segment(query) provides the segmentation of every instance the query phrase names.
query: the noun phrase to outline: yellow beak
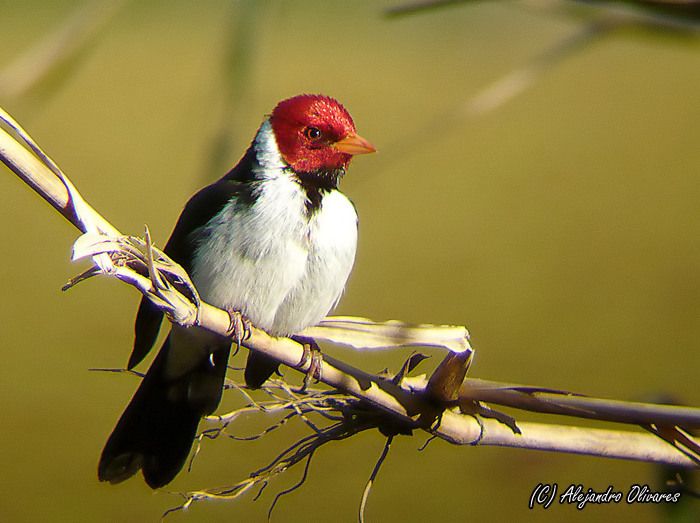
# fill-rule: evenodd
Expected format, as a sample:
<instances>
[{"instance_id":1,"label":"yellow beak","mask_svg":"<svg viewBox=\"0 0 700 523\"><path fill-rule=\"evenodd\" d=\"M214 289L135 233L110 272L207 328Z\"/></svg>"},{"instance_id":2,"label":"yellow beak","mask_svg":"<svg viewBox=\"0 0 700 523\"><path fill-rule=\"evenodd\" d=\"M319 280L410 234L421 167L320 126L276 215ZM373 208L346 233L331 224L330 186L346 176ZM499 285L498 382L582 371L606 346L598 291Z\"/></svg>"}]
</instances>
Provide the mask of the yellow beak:
<instances>
[{"instance_id":1,"label":"yellow beak","mask_svg":"<svg viewBox=\"0 0 700 523\"><path fill-rule=\"evenodd\" d=\"M336 149L342 152L353 155L362 154L374 153L377 149L369 142L367 140L356 134L351 134L331 145Z\"/></svg>"}]
</instances>

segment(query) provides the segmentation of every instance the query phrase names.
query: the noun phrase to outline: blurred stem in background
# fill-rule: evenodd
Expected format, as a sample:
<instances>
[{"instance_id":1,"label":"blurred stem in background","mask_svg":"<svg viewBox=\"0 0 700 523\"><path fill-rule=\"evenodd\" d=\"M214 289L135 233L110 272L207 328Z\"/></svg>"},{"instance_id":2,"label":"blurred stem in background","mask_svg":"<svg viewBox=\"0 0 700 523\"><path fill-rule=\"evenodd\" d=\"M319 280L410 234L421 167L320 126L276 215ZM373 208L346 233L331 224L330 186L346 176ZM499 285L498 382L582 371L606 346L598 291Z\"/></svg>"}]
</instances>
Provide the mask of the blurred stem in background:
<instances>
[{"instance_id":1,"label":"blurred stem in background","mask_svg":"<svg viewBox=\"0 0 700 523\"><path fill-rule=\"evenodd\" d=\"M128 0L93 0L80 5L59 20L55 28L42 37L0 70L0 97L4 100L32 100L26 103L36 112L39 106L58 94L62 88L74 77L77 69L84 63L114 17L128 4ZM228 5L223 56L221 67L221 80L211 97L222 99L222 108L219 112L220 120L203 164L202 176L207 182L211 180L212 173L224 173L231 166L233 150L240 150L241 143L237 140L234 123L242 110L247 106L254 86L252 73L257 45L257 36L267 5L253 0L243 0Z\"/></svg>"},{"instance_id":2,"label":"blurred stem in background","mask_svg":"<svg viewBox=\"0 0 700 523\"><path fill-rule=\"evenodd\" d=\"M653 27L697 30L700 29L700 3L696 0L619 0L615 1L593 0L571 0L563 2L559 0L528 0L524 5L529 7L544 8L564 8L569 10L576 4L620 12L625 8L628 17L637 19L637 22ZM436 9L468 3L479 3L474 0L423 0L397 5L386 10L385 14L389 17L393 17L430 12Z\"/></svg>"},{"instance_id":3,"label":"blurred stem in background","mask_svg":"<svg viewBox=\"0 0 700 523\"><path fill-rule=\"evenodd\" d=\"M0 69L0 96L4 99L19 99L33 94L32 107L36 112L38 103L47 101L50 97L54 97L69 80L74 77L75 71L84 61L95 47L96 42L104 35L107 26L121 9L127 4L127 0L93 0L78 6L60 21L52 31L46 34L8 64Z\"/></svg>"},{"instance_id":4,"label":"blurred stem in background","mask_svg":"<svg viewBox=\"0 0 700 523\"><path fill-rule=\"evenodd\" d=\"M543 76L568 58L578 53L603 37L622 28L641 28L666 35L689 37L700 35L700 0L629 0L617 2L606 2L591 0L560 1L556 0L529 0L515 5L521 8L530 9L565 15L583 21L574 32L534 57L521 67L517 67L491 83L472 96L460 107L452 108L433 122L418 130L416 136L426 136L426 130L436 126L445 127L445 122L459 123L466 119L484 115L501 107L536 84ZM395 6L385 11L386 16L392 18L408 15L433 12L437 9L477 2L473 0L425 0ZM416 137L407 137L406 142L413 148Z\"/></svg>"},{"instance_id":5,"label":"blurred stem in background","mask_svg":"<svg viewBox=\"0 0 700 523\"><path fill-rule=\"evenodd\" d=\"M242 142L236 136L234 123L243 108L247 106L254 89L253 72L255 55L257 47L259 27L265 15L266 3L253 0L243 0L230 6L228 12L229 19L225 33L222 74L223 107L219 114L220 118L215 135L210 141L210 149L203 164L202 178L207 182L212 180L212 173L222 174L232 166L232 154L241 149ZM245 141L247 137L239 137Z\"/></svg>"}]
</instances>

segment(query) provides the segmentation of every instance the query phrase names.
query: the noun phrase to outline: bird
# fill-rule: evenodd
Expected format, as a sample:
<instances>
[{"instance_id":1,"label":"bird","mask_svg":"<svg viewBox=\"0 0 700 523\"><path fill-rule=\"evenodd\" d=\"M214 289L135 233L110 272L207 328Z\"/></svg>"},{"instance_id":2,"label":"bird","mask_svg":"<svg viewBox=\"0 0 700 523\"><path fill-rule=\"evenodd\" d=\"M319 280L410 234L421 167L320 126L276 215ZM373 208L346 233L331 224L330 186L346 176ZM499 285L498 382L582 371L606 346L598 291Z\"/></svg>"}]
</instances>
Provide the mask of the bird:
<instances>
[{"instance_id":1,"label":"bird","mask_svg":"<svg viewBox=\"0 0 700 523\"><path fill-rule=\"evenodd\" d=\"M357 243L358 219L354 204L337 188L353 156L375 152L375 146L358 134L352 117L340 102L322 94L303 94L280 101L269 116L264 119L242 159L219 180L195 193L187 202L163 251L188 272L202 300L237 315L273 336L289 336L318 323L339 301L354 263ZM195 326L187 328L173 324L167 337L104 446L98 466L98 480L113 483L123 482L141 470L146 484L155 489L170 483L182 468L190 452L200 419L214 412L220 402L232 340ZM156 342L164 313L143 296L136 316L134 346L126 368L132 369L141 362ZM278 369L275 360L250 350L244 376L249 387L258 388Z\"/></svg>"}]
</instances>

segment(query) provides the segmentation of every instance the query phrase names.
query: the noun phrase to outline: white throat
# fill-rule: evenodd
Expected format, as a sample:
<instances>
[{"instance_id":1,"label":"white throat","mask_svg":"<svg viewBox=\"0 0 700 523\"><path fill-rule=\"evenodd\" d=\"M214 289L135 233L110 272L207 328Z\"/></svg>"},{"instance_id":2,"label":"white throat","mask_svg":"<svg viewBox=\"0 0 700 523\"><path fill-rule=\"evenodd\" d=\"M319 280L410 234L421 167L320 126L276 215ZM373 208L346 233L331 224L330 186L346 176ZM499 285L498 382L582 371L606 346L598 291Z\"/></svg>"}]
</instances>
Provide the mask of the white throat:
<instances>
[{"instance_id":1,"label":"white throat","mask_svg":"<svg viewBox=\"0 0 700 523\"><path fill-rule=\"evenodd\" d=\"M281 155L269 118L261 126L256 135L254 142L254 148L257 160L259 165L254 168L257 179L267 179L276 178L282 175L288 167Z\"/></svg>"}]
</instances>

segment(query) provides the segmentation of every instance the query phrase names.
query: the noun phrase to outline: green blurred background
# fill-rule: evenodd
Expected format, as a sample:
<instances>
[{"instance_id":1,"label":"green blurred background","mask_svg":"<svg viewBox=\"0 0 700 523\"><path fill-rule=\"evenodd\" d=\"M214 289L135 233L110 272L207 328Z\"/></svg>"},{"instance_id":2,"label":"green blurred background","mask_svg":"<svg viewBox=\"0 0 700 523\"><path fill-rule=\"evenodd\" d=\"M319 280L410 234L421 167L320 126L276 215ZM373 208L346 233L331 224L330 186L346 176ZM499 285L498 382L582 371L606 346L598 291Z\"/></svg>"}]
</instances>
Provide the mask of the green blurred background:
<instances>
[{"instance_id":1,"label":"green blurred background","mask_svg":"<svg viewBox=\"0 0 700 523\"><path fill-rule=\"evenodd\" d=\"M22 94L0 93L0 101L57 161L91 203L123 232L141 234L145 223L162 246L187 198L238 160L264 116L280 99L302 92L322 92L339 98L350 110L361 134L378 146L379 154L356 159L342 185L361 215L357 264L338 312L375 318L468 325L477 354L472 376L567 389L597 396L640 400L663 391L690 405L699 405L700 267L700 38L631 27L611 31L545 69L528 90L494 110L474 116L463 109L481 89L549 52L598 16L595 10L570 12L563 3L542 10L523 3L474 3L392 20L382 12L401 0L337 2L132 2L122 5L69 60ZM2 458L0 513L1 521L155 521L180 498L165 491L152 493L139 478L117 486L97 483L96 464L101 448L137 383L131 376L87 371L95 367L123 367L130 351L137 294L122 283L96 278L64 294L59 287L83 268L68 261L77 232L3 167L0 178L3 257L0 266L3 365L0 374ZM652 465L509 449L454 447L438 440L417 453L426 435L397 438L368 501L369 521L613 520L642 522L662 521L667 515L660 506L551 507L548 511L526 509L530 493L538 482L580 483L598 490L656 481ZM323 448L314 459L306 486L281 500L274 521L354 521L362 490L383 445L383 438L374 431ZM182 473L167 491L187 490L235 483L266 463L308 429L295 423L259 442L215 441L205 445L192 473ZM2 1L0 71L65 22L82 2ZM174 521L263 521L274 494L298 481L300 468L273 483L258 502L249 497L230 503L202 503L172 517ZM331 347L328 351L368 370L398 369L409 350L369 355ZM233 430L247 435L266 422L257 418Z\"/></svg>"}]
</instances>

